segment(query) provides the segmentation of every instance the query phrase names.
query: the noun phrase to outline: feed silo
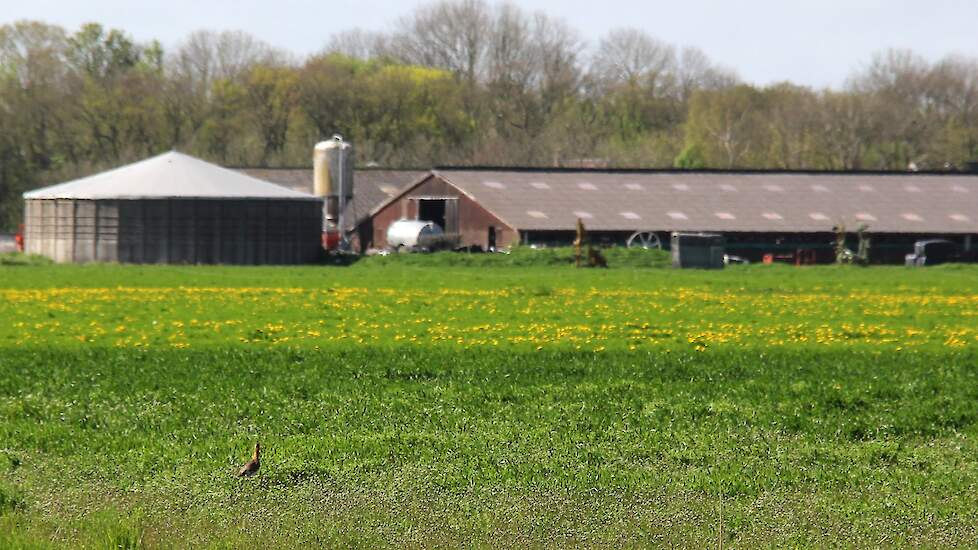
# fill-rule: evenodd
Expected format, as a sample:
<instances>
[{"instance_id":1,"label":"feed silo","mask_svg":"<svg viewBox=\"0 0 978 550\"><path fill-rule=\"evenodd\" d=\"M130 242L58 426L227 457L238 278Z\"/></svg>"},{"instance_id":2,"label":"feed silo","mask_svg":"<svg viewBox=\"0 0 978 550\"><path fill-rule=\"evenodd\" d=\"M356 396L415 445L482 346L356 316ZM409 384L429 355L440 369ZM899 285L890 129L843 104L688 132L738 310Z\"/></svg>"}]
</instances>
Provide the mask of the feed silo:
<instances>
[{"instance_id":1,"label":"feed silo","mask_svg":"<svg viewBox=\"0 0 978 550\"><path fill-rule=\"evenodd\" d=\"M126 166L73 181L25 193L25 246L27 252L44 255L58 262L192 263L211 264L296 264L316 261L321 256L322 199L247 176L177 152L170 152Z\"/></svg>"},{"instance_id":2,"label":"feed silo","mask_svg":"<svg viewBox=\"0 0 978 550\"><path fill-rule=\"evenodd\" d=\"M354 193L353 182L353 147L337 134L330 140L315 144L313 155L314 179L314 194L325 201L324 216L324 243L326 249L347 248L348 244L349 222L354 220L343 219L347 213L347 205L352 202Z\"/></svg>"}]
</instances>

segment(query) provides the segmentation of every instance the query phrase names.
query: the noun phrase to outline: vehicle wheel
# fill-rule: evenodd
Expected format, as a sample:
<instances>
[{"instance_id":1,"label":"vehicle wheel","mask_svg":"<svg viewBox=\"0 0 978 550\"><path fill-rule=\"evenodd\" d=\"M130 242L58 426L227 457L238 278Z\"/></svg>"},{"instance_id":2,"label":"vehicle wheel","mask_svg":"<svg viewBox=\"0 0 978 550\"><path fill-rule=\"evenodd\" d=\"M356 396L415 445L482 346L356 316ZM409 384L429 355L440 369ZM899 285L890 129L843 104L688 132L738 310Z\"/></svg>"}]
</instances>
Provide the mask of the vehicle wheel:
<instances>
[{"instance_id":1,"label":"vehicle wheel","mask_svg":"<svg viewBox=\"0 0 978 550\"><path fill-rule=\"evenodd\" d=\"M660 239L656 233L651 231L637 231L629 237L626 244L628 248L657 249L661 249L662 248Z\"/></svg>"}]
</instances>

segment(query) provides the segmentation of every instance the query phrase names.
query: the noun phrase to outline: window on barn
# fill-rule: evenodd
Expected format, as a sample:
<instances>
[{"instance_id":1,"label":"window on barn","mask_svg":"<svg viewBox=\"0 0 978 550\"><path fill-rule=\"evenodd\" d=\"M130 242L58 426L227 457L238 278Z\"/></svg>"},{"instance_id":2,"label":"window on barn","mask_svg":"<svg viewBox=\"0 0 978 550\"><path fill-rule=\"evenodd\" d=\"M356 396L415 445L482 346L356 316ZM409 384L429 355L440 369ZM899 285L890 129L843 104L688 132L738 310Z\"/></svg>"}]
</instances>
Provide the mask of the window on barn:
<instances>
[{"instance_id":1,"label":"window on barn","mask_svg":"<svg viewBox=\"0 0 978 550\"><path fill-rule=\"evenodd\" d=\"M423 198L417 200L418 204L417 213L418 211L417 219L436 223L443 229L445 233L456 233L458 230L458 222L457 218L458 214L457 199L453 198Z\"/></svg>"}]
</instances>

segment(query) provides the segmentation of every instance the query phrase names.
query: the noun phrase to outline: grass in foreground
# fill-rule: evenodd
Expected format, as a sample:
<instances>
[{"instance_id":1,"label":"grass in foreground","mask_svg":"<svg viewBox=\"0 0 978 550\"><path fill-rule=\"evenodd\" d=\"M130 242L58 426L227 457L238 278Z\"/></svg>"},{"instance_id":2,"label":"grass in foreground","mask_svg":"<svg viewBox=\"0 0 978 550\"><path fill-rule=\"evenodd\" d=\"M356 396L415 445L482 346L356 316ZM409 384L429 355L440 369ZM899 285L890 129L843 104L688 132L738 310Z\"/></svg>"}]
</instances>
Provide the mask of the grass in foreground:
<instances>
[{"instance_id":1,"label":"grass in foreground","mask_svg":"<svg viewBox=\"0 0 978 550\"><path fill-rule=\"evenodd\" d=\"M216 345L323 347L346 343L383 347L401 345L518 350L566 349L592 351L621 348L633 351L703 350L719 346L861 348L895 351L969 347L978 342L978 268L934 270L765 268L714 273L638 269L596 273L592 270L556 269L460 269L444 271L382 265L371 268L233 269L223 268L144 268L113 266L6 269L7 288L0 287L0 315L10 321L0 324L0 346L104 346L134 348L182 348Z\"/></svg>"},{"instance_id":2,"label":"grass in foreground","mask_svg":"<svg viewBox=\"0 0 978 550\"><path fill-rule=\"evenodd\" d=\"M978 537L974 490L978 482L978 356L974 331L976 270L962 267L940 271L763 269L706 273L630 270L582 273L572 270L449 270L444 274L395 265L341 269L126 268L121 266L11 268L0 273L0 411L0 546L170 547L327 546L713 545L722 521L725 544L736 546L966 546ZM258 438L267 449L260 477L243 482L230 475ZM824 341L801 339L844 326L863 327ZM546 325L542 342L517 340L531 324ZM724 341L723 325L732 323L742 329L740 340ZM234 284L236 274L250 281L270 277L271 285ZM287 327L266 337L253 333L269 324ZM319 336L298 337L323 320Z\"/></svg>"},{"instance_id":3,"label":"grass in foreground","mask_svg":"<svg viewBox=\"0 0 978 550\"><path fill-rule=\"evenodd\" d=\"M717 536L719 498L724 497L726 542L750 546L794 544L963 543L977 536L973 489L978 480L974 426L978 416L978 375L973 354L881 356L871 353L722 353L689 355L448 353L420 350L228 351L34 351L0 358L5 520L37 540L81 538L108 513L137 522L138 537L149 545L175 543L190 535L203 544L271 543L275 545L417 543L522 545L528 543L706 545ZM267 449L261 477L243 482L230 475L258 438Z\"/></svg>"}]
</instances>

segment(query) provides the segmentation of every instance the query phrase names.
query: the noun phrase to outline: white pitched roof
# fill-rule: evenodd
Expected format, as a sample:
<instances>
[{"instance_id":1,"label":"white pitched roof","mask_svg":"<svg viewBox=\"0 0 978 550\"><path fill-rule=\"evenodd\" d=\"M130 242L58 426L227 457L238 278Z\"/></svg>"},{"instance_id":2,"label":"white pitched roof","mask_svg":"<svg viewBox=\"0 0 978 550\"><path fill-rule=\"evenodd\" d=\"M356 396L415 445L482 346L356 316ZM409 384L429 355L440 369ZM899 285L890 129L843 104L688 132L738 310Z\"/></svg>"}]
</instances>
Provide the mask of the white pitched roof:
<instances>
[{"instance_id":1,"label":"white pitched roof","mask_svg":"<svg viewBox=\"0 0 978 550\"><path fill-rule=\"evenodd\" d=\"M23 193L24 199L154 199L177 198L257 198L264 199L321 200L311 195L296 191L233 171L178 152L169 152L148 159L80 179Z\"/></svg>"}]
</instances>

